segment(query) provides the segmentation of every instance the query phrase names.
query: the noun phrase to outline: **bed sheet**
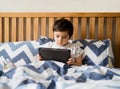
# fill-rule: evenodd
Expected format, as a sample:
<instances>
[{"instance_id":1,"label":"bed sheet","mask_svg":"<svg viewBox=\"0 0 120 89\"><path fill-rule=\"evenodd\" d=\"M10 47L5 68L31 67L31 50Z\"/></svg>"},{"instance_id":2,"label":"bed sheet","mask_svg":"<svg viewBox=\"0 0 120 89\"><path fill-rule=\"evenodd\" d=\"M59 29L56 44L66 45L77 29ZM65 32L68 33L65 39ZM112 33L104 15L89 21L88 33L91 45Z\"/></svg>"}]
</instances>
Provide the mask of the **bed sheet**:
<instances>
[{"instance_id":1,"label":"bed sheet","mask_svg":"<svg viewBox=\"0 0 120 89\"><path fill-rule=\"evenodd\" d=\"M104 66L88 66L84 65L80 66L69 66L63 63L54 61L43 61L39 62L33 63L15 68L10 69L4 73L5 74L0 77L0 89L4 88L9 89L79 89L77 88L84 89L95 89L97 86L97 89L120 89L120 71L119 69L103 67Z\"/></svg>"}]
</instances>

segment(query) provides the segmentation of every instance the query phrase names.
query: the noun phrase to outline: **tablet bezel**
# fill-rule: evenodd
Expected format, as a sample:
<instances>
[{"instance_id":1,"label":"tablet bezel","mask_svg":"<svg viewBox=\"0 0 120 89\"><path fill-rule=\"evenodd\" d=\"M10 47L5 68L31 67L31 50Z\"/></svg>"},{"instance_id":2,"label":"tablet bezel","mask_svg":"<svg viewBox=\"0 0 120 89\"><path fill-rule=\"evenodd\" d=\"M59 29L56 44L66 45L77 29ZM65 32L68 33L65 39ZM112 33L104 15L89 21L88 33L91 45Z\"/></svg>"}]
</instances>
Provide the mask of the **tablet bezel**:
<instances>
[{"instance_id":1,"label":"tablet bezel","mask_svg":"<svg viewBox=\"0 0 120 89\"><path fill-rule=\"evenodd\" d=\"M53 48L49 48L41 47L37 50L39 51L39 55L44 59L42 60L52 60L61 62L66 63L70 57L71 55L71 51L68 49L63 49Z\"/></svg>"}]
</instances>

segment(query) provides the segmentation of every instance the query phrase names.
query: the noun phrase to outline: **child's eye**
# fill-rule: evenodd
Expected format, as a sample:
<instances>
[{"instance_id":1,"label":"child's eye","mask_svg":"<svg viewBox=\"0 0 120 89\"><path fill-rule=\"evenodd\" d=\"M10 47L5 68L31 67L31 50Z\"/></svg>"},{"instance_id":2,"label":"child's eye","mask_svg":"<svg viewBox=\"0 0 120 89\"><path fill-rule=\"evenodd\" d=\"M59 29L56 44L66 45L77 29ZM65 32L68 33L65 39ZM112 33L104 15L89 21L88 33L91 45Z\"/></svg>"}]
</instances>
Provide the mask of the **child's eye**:
<instances>
[{"instance_id":1,"label":"child's eye","mask_svg":"<svg viewBox=\"0 0 120 89\"><path fill-rule=\"evenodd\" d=\"M59 36L56 36L56 38L59 38Z\"/></svg>"}]
</instances>

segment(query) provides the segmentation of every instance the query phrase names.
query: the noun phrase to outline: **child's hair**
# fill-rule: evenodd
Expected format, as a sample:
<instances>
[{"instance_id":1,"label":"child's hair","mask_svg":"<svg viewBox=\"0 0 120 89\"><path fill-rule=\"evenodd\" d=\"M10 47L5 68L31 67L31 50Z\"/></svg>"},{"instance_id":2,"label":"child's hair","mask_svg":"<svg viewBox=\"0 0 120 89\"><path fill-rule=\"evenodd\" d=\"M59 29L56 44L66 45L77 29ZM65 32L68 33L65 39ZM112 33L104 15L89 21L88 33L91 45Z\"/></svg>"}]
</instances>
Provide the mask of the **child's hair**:
<instances>
[{"instance_id":1,"label":"child's hair","mask_svg":"<svg viewBox=\"0 0 120 89\"><path fill-rule=\"evenodd\" d=\"M62 18L57 20L56 20L53 26L53 31L67 32L68 32L70 38L73 34L73 28L74 30L72 22L66 19Z\"/></svg>"}]
</instances>

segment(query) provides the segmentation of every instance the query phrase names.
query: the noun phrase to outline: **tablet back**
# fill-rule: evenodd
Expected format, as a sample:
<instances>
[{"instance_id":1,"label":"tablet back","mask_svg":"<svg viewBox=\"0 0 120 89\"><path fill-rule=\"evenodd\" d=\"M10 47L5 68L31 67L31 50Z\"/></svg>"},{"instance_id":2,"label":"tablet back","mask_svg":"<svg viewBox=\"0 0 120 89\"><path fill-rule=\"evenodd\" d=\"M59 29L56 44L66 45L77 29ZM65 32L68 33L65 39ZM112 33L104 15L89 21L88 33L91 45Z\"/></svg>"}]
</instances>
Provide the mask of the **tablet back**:
<instances>
[{"instance_id":1,"label":"tablet back","mask_svg":"<svg viewBox=\"0 0 120 89\"><path fill-rule=\"evenodd\" d=\"M43 47L39 48L39 54L43 59L44 60L52 60L61 62L66 63L70 57L71 53L71 51L67 49L63 49L51 48L41 48Z\"/></svg>"}]
</instances>

